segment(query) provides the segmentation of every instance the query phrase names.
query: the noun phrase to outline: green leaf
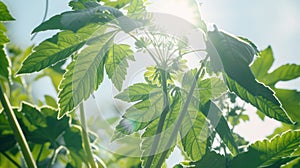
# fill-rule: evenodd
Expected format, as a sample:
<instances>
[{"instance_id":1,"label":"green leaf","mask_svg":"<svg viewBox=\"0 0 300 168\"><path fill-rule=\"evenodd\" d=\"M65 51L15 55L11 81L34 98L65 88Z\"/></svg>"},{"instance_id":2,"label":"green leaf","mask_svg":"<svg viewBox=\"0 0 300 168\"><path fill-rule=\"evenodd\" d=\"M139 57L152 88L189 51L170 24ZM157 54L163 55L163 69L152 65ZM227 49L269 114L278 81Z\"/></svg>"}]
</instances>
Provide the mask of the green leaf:
<instances>
[{"instance_id":1,"label":"green leaf","mask_svg":"<svg viewBox=\"0 0 300 168\"><path fill-rule=\"evenodd\" d=\"M48 95L43 96L45 97L45 100L46 104L55 108L59 108L58 107L56 100L52 97Z\"/></svg>"},{"instance_id":2,"label":"green leaf","mask_svg":"<svg viewBox=\"0 0 300 168\"><path fill-rule=\"evenodd\" d=\"M269 46L268 48L261 52L259 58L255 60L255 61L251 66L252 69L255 75L258 79L259 80L270 86L275 92L283 107L291 118L292 120L296 121L300 121L299 118L300 117L298 113L297 112L300 107L298 102L300 97L299 95L300 95L298 91L294 90L283 89L279 89L275 88L275 84L280 81L286 81L294 79L300 76L300 66L295 64L286 64L274 70L273 72L269 73L268 72L274 60L272 49Z\"/></svg>"},{"instance_id":3,"label":"green leaf","mask_svg":"<svg viewBox=\"0 0 300 168\"><path fill-rule=\"evenodd\" d=\"M10 149L14 147L16 145L16 141L14 135L12 134L0 134L0 144L1 142L0 150L1 154L3 152L5 152Z\"/></svg>"},{"instance_id":4,"label":"green leaf","mask_svg":"<svg viewBox=\"0 0 300 168\"><path fill-rule=\"evenodd\" d=\"M150 95L161 92L160 91L160 90L156 85L152 85L144 83L137 83L131 86L130 86L122 92L115 96L115 98L125 101L130 102L134 102L136 101L148 99Z\"/></svg>"},{"instance_id":5,"label":"green leaf","mask_svg":"<svg viewBox=\"0 0 300 168\"><path fill-rule=\"evenodd\" d=\"M249 65L252 61L257 51L247 42L239 38L219 30L215 26L215 30L208 32L207 51L211 59L211 62L215 71L219 71L223 68L228 75L235 80L236 80L242 85L248 86L247 81L254 79L252 72L250 70Z\"/></svg>"},{"instance_id":6,"label":"green leaf","mask_svg":"<svg viewBox=\"0 0 300 168\"><path fill-rule=\"evenodd\" d=\"M76 55L73 61L68 65L67 70L59 87L60 91L58 95L59 113L59 118L71 111L84 100L86 100L98 87L103 80L104 65L106 52L112 46L113 38L116 33L115 29L105 33L106 27L99 32L103 35L98 38L98 39L91 41L87 45L80 53Z\"/></svg>"},{"instance_id":7,"label":"green leaf","mask_svg":"<svg viewBox=\"0 0 300 168\"><path fill-rule=\"evenodd\" d=\"M127 5L127 4L131 2L131 0L117 0L113 1L109 0L102 0L106 6L110 6L118 9L122 8Z\"/></svg>"},{"instance_id":8,"label":"green leaf","mask_svg":"<svg viewBox=\"0 0 300 168\"><path fill-rule=\"evenodd\" d=\"M116 18L121 17L123 16L122 12L121 12L114 8L105 6L100 6L100 5L96 7L89 7L89 8L76 11L71 11L65 12L59 15L56 15L44 22L40 25L34 29L32 33L40 32L41 31L58 29L63 30L71 30L75 32L81 28L91 23L105 23L110 21Z\"/></svg>"},{"instance_id":9,"label":"green leaf","mask_svg":"<svg viewBox=\"0 0 300 168\"><path fill-rule=\"evenodd\" d=\"M281 159L291 157L291 155L298 147L299 149L300 141L300 131L298 130L296 131L289 131L279 136L279 135L276 136L270 140L259 141L249 146L249 150L246 152L235 157L230 163L230 167L235 168L246 167L244 168L263 167L269 166L281 160Z\"/></svg>"},{"instance_id":10,"label":"green leaf","mask_svg":"<svg viewBox=\"0 0 300 168\"><path fill-rule=\"evenodd\" d=\"M125 118L130 119L136 121L143 122L147 122L151 121L160 116L162 111L163 111L163 97L162 90L161 90L160 94L150 95L149 99L147 99L143 101L141 101L135 104L126 110L126 113L122 116Z\"/></svg>"},{"instance_id":11,"label":"green leaf","mask_svg":"<svg viewBox=\"0 0 300 168\"><path fill-rule=\"evenodd\" d=\"M269 46L264 50L259 53L259 57L251 64L251 69L253 73L258 80L262 82L266 82L265 81L264 79L272 65L274 61L273 52L271 47Z\"/></svg>"},{"instance_id":12,"label":"green leaf","mask_svg":"<svg viewBox=\"0 0 300 168\"><path fill-rule=\"evenodd\" d=\"M235 141L227 122L225 118L223 117L222 112L216 104L211 101L209 101L203 106L201 106L201 110L207 118L208 119L209 119L211 124L214 128L221 138L233 155L236 155L238 152L238 147Z\"/></svg>"},{"instance_id":13,"label":"green leaf","mask_svg":"<svg viewBox=\"0 0 300 168\"><path fill-rule=\"evenodd\" d=\"M210 100L214 99L220 96L226 92L227 92L227 88L224 82L220 79L216 77L211 77L213 78L208 78L203 80L199 80L198 83L198 88L196 89L199 89L199 97L201 104L205 104L206 103Z\"/></svg>"},{"instance_id":14,"label":"green leaf","mask_svg":"<svg viewBox=\"0 0 300 168\"><path fill-rule=\"evenodd\" d=\"M227 84L229 88L229 90L234 92L240 97L247 102L252 104L254 106L259 110L268 116L277 120L280 121L291 124L293 123L289 117L286 112L281 106L277 99L276 98L276 102L272 101L261 95L254 95L229 77L230 76L224 75L226 79ZM261 84L261 86L266 88L266 87Z\"/></svg>"},{"instance_id":15,"label":"green leaf","mask_svg":"<svg viewBox=\"0 0 300 168\"><path fill-rule=\"evenodd\" d=\"M28 103L24 103L21 105L21 109L19 113L17 113L17 117L23 129L25 129L25 135L28 141L30 141L34 143L42 144L46 142L50 142L54 145L56 145L57 138L67 130L69 126L70 122L70 117L65 117L59 120L57 118L58 111L48 107L43 107L40 109Z\"/></svg>"},{"instance_id":16,"label":"green leaf","mask_svg":"<svg viewBox=\"0 0 300 168\"><path fill-rule=\"evenodd\" d=\"M227 88L224 82L220 79L216 77L213 77L209 78L198 80L196 88L193 94L194 97L198 99L200 99L201 104L204 104L208 102L209 100L214 99L220 96L226 92L227 90ZM191 84L195 79L196 69L188 71L184 74L182 80L181 79L182 84L182 87L186 93L188 92Z\"/></svg>"},{"instance_id":17,"label":"green leaf","mask_svg":"<svg viewBox=\"0 0 300 168\"><path fill-rule=\"evenodd\" d=\"M146 129L142 136L143 142L142 140L141 148L143 152L141 160L142 160L142 166L145 167L145 165L150 158L149 156L153 156L153 159L151 163L150 167L160 167L159 162L164 163L161 161L166 161L160 159L167 159L173 150L176 144L177 139L177 136L173 137L171 137L171 135L175 128L178 119L178 115L181 109L182 105L182 101L179 99L175 99L172 104L170 108L170 112L167 114L166 119L164 123L162 131L160 134L156 134L156 131L158 126L159 120L156 120L149 125ZM158 144L154 144L155 140L157 136L160 136ZM156 151L152 151L153 145L157 145ZM166 157L162 157L164 151L165 153L166 151ZM171 142L172 143L168 144L170 140ZM172 138L174 139L169 139Z\"/></svg>"},{"instance_id":18,"label":"green leaf","mask_svg":"<svg viewBox=\"0 0 300 168\"><path fill-rule=\"evenodd\" d=\"M265 81L264 79L266 85L274 86L277 82L282 81L288 81L300 77L300 65L292 64L286 64L282 66L281 66L266 76Z\"/></svg>"},{"instance_id":19,"label":"green leaf","mask_svg":"<svg viewBox=\"0 0 300 168\"><path fill-rule=\"evenodd\" d=\"M282 166L281 168L299 168L300 166L300 157L296 158L298 159L295 159L292 161Z\"/></svg>"},{"instance_id":20,"label":"green leaf","mask_svg":"<svg viewBox=\"0 0 300 168\"><path fill-rule=\"evenodd\" d=\"M93 24L82 28L75 33L71 31L65 31L61 32L46 40L33 49L35 51L27 57L22 64L21 68L18 72L18 74L29 73L36 72L34 71L39 71L45 68L53 65L58 62L66 59L72 55L73 53L77 51L86 44L88 40L92 40L94 38L99 38L99 34L97 32L101 31L101 30L105 26Z\"/></svg>"},{"instance_id":21,"label":"green leaf","mask_svg":"<svg viewBox=\"0 0 300 168\"><path fill-rule=\"evenodd\" d=\"M127 72L128 64L128 60L130 60L134 61L133 52L130 48L130 46L125 44L114 44L109 50L107 56L107 58L105 64L105 68L108 76L112 81L115 87L119 90L123 89L122 88L123 82L125 79Z\"/></svg>"},{"instance_id":22,"label":"green leaf","mask_svg":"<svg viewBox=\"0 0 300 168\"><path fill-rule=\"evenodd\" d=\"M128 17L135 19L142 19L144 16L145 8L144 4L144 0L131 0L130 5L124 9L127 9L127 13Z\"/></svg>"},{"instance_id":23,"label":"green leaf","mask_svg":"<svg viewBox=\"0 0 300 168\"><path fill-rule=\"evenodd\" d=\"M277 82L282 81L286 81L298 78L300 75L300 65L292 64L286 64L281 66L270 73L268 73L274 61L274 59L273 52L271 47L268 47L259 54L260 57L255 60L251 66L251 69L255 75L258 80L269 86L274 87Z\"/></svg>"},{"instance_id":24,"label":"green leaf","mask_svg":"<svg viewBox=\"0 0 300 168\"><path fill-rule=\"evenodd\" d=\"M96 0L74 0L69 2L69 6L74 10L78 10L87 9L92 7L96 7L99 6L99 5Z\"/></svg>"},{"instance_id":25,"label":"green leaf","mask_svg":"<svg viewBox=\"0 0 300 168\"><path fill-rule=\"evenodd\" d=\"M112 140L118 139L126 135L129 135L133 133L143 129L160 116L162 111L163 111L163 97L162 90L158 88L156 88L154 92L148 88L149 89L147 93L145 93L146 90L142 91L145 92L138 95L134 95L133 97L129 96L129 97L134 99L141 98L140 101L135 104L127 109L124 115L122 116L123 118L118 124L116 127L116 130L113 135ZM147 84L143 84L139 83L141 84L136 84L130 87L119 95L128 100L126 96L128 96L127 93L133 93L138 90L140 86L145 85L143 86L147 86ZM149 85L148 84L149 87L153 89L153 86ZM123 94L124 96L121 95Z\"/></svg>"},{"instance_id":26,"label":"green leaf","mask_svg":"<svg viewBox=\"0 0 300 168\"><path fill-rule=\"evenodd\" d=\"M286 111L293 121L300 122L300 112L299 114L300 104L299 102L300 98L300 92L299 92L296 90L281 89L277 89L275 88L276 95L282 104L282 106Z\"/></svg>"},{"instance_id":27,"label":"green leaf","mask_svg":"<svg viewBox=\"0 0 300 168\"><path fill-rule=\"evenodd\" d=\"M3 2L0 1L0 21L10 21L15 20L10 14L6 6Z\"/></svg>"},{"instance_id":28,"label":"green leaf","mask_svg":"<svg viewBox=\"0 0 300 168\"><path fill-rule=\"evenodd\" d=\"M225 168L226 166L226 158L222 155L216 153L212 151L208 151L202 158L202 159L196 162L192 162L188 164L195 167L203 168L207 167L208 168Z\"/></svg>"},{"instance_id":29,"label":"green leaf","mask_svg":"<svg viewBox=\"0 0 300 168\"><path fill-rule=\"evenodd\" d=\"M255 77L251 71L249 65L252 61L256 51L250 44L235 37L220 31L216 30L208 33L208 46L207 50L209 55L211 56L212 62L217 62L217 64L221 62L221 65L217 65L223 67L226 74L231 80L236 82L239 86L252 95L258 97L262 97L270 101L274 104L280 106L280 104L273 94L272 90L266 87L262 84L256 81ZM237 93L240 97L245 98L246 97ZM231 88L233 86L228 86ZM244 101L249 101L248 99Z\"/></svg>"},{"instance_id":30,"label":"green leaf","mask_svg":"<svg viewBox=\"0 0 300 168\"><path fill-rule=\"evenodd\" d=\"M194 161L199 160L205 155L207 146L208 131L208 124L205 117L204 118L203 114L198 111L198 107L196 106L190 105L187 116L182 123L180 131L181 139L182 144L185 152L190 159L190 160Z\"/></svg>"},{"instance_id":31,"label":"green leaf","mask_svg":"<svg viewBox=\"0 0 300 168\"><path fill-rule=\"evenodd\" d=\"M0 80L2 76L5 80L10 81L10 70L9 66L10 66L9 60L3 50L3 46L1 44L0 47Z\"/></svg>"},{"instance_id":32,"label":"green leaf","mask_svg":"<svg viewBox=\"0 0 300 168\"><path fill-rule=\"evenodd\" d=\"M81 131L82 131L80 126L76 125L73 125L69 128L71 129L66 130L65 134L63 136L64 141L69 153L67 155L69 164L73 166L74 167L85 167L84 164L84 163L88 163L87 159L86 158L86 154L84 151L82 144Z\"/></svg>"},{"instance_id":33,"label":"green leaf","mask_svg":"<svg viewBox=\"0 0 300 168\"><path fill-rule=\"evenodd\" d=\"M5 32L1 30L0 31L0 45L4 44L9 42L9 40L5 34Z\"/></svg>"}]
</instances>

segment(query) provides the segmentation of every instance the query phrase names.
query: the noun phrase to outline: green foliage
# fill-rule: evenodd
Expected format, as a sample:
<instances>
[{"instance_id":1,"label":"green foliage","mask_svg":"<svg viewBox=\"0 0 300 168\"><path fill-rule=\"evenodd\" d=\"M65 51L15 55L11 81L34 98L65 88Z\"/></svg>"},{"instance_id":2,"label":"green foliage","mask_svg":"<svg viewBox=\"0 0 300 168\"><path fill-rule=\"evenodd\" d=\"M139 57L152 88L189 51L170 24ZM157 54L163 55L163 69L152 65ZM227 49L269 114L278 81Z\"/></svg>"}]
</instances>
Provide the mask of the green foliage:
<instances>
[{"instance_id":1,"label":"green foliage","mask_svg":"<svg viewBox=\"0 0 300 168\"><path fill-rule=\"evenodd\" d=\"M9 57L8 59L4 51L4 44L9 42L9 40L5 34L6 30L5 26L1 23L0 32L0 79L1 77L9 81L10 79L10 74L9 65L10 67L9 61ZM10 14L7 8L3 2L0 2L0 21L9 21L14 20L14 19Z\"/></svg>"},{"instance_id":2,"label":"green foliage","mask_svg":"<svg viewBox=\"0 0 300 168\"><path fill-rule=\"evenodd\" d=\"M300 107L299 103L294 103L299 100L300 96L300 92L296 90L284 89L280 89L275 86L277 82L282 81L287 81L295 79L299 77L300 75L300 66L295 64L286 64L281 66L273 71L269 73L269 69L270 69L274 61L274 59L273 52L271 47L269 47L259 53L259 56L251 66L251 68L255 75L258 80L263 82L267 85L271 87L275 92L277 97L280 101L282 105L282 106L293 120L299 122L300 120L299 121L300 114L297 112Z\"/></svg>"},{"instance_id":3,"label":"green foliage","mask_svg":"<svg viewBox=\"0 0 300 168\"><path fill-rule=\"evenodd\" d=\"M125 135L129 135L133 133L143 129L158 117L159 117L162 111L163 106L162 102L163 94L160 88L156 87L157 86L141 83L137 83L124 90L124 91L117 95L115 97L124 101L130 102L134 102L139 101L127 109L125 115L124 113L123 118L116 127L116 130L112 140L123 137Z\"/></svg>"},{"instance_id":4,"label":"green foliage","mask_svg":"<svg viewBox=\"0 0 300 168\"><path fill-rule=\"evenodd\" d=\"M107 72L108 77L110 78L117 89L120 90L122 89L122 85L124 80L127 73L128 64L128 60L130 60L134 61L133 52L130 48L130 46L125 44L118 44L120 45L114 44L109 50L107 54L107 58L105 66L105 68Z\"/></svg>"},{"instance_id":5,"label":"green foliage","mask_svg":"<svg viewBox=\"0 0 300 168\"><path fill-rule=\"evenodd\" d=\"M76 55L74 60L68 65L67 70L59 87L61 91L58 93L59 101L59 106L60 110L59 117L61 117L67 113L71 111L84 100L86 100L98 87L101 83L103 79L103 71L104 65L106 58L106 54L107 50L111 47L113 42L112 40L115 34L115 29L109 32L105 33L106 27L107 26L101 26L96 33L104 33L106 34L101 35L99 40L91 41L88 46L81 51L78 55Z\"/></svg>"},{"instance_id":6,"label":"green foliage","mask_svg":"<svg viewBox=\"0 0 300 168\"><path fill-rule=\"evenodd\" d=\"M210 101L207 103L202 107L201 106L201 111L203 111L204 115L209 119L212 125L223 141L232 153L234 155L236 155L238 152L238 147L231 132L227 122L223 115L222 116L222 112L216 104Z\"/></svg>"},{"instance_id":7,"label":"green foliage","mask_svg":"<svg viewBox=\"0 0 300 168\"><path fill-rule=\"evenodd\" d=\"M7 57L6 56L6 55L3 50L3 46L0 45L0 65L1 63L0 70L0 77L1 77L9 81L10 74L9 67L9 61Z\"/></svg>"},{"instance_id":8,"label":"green foliage","mask_svg":"<svg viewBox=\"0 0 300 168\"><path fill-rule=\"evenodd\" d=\"M219 168L225 168L226 166L226 158L223 156L212 151L213 152L208 152L204 155L202 159L197 161L197 162L182 163L183 167L187 166L202 167Z\"/></svg>"},{"instance_id":9,"label":"green foliage","mask_svg":"<svg viewBox=\"0 0 300 168\"><path fill-rule=\"evenodd\" d=\"M46 21L34 29L32 33L42 31L55 29L66 30L71 30L75 32L81 28L91 23L106 23L116 18L123 16L123 14L119 11L113 8L104 6L101 6L97 4L97 5L90 6L86 9L82 9L77 11L73 11L65 12L59 15L54 16L47 21Z\"/></svg>"},{"instance_id":10,"label":"green foliage","mask_svg":"<svg viewBox=\"0 0 300 168\"><path fill-rule=\"evenodd\" d=\"M95 25L91 25L78 30L75 34L71 31L63 31L44 41L34 48L34 52L27 57L24 61L21 68L18 72L18 74L29 73L36 72L55 64L66 59L71 56L74 52L78 51L82 46L88 42L86 41L91 39L89 38L97 38L94 33L99 30L100 24L99 26Z\"/></svg>"},{"instance_id":11,"label":"green foliage","mask_svg":"<svg viewBox=\"0 0 300 168\"><path fill-rule=\"evenodd\" d=\"M0 21L10 21L15 20L10 14L6 6L3 2L0 2L0 13L1 13L0 17Z\"/></svg>"},{"instance_id":12,"label":"green foliage","mask_svg":"<svg viewBox=\"0 0 300 168\"><path fill-rule=\"evenodd\" d=\"M230 163L231 167L242 167L240 166L247 167L262 167L271 166L281 160L290 157L294 157L293 152L297 149L298 149L300 141L299 140L300 136L300 132L298 131L291 131L284 133L281 135L276 136L270 140L259 141L254 143L250 145L248 151L234 158L233 159ZM247 162L247 164L244 163Z\"/></svg>"},{"instance_id":13,"label":"green foliage","mask_svg":"<svg viewBox=\"0 0 300 168\"><path fill-rule=\"evenodd\" d=\"M215 71L220 71L222 66L225 72L224 76L229 89L231 91L237 94L241 98L247 102L251 103L253 105L268 116L276 119L280 121L288 123L292 123L292 122L278 100L274 95L272 90L256 80L249 66L257 52L248 42L242 40L215 29L213 32L208 32L208 48L207 50L212 59L212 63Z\"/></svg>"},{"instance_id":14,"label":"green foliage","mask_svg":"<svg viewBox=\"0 0 300 168\"><path fill-rule=\"evenodd\" d=\"M149 27L142 27L146 22L153 29L151 16L145 15L147 2L143 0L102 0L75 0L68 3L72 10L52 17L35 28L32 33L50 30L58 30L58 33L37 45L23 51L9 43L4 24L0 23L0 84L8 98L22 130L38 167L50 167L54 166L65 167L108 167L166 167L166 161L176 147L180 148L185 160L174 167L225 167L283 167L290 168L299 166L300 148L300 134L298 125L292 125L294 121L300 121L299 108L300 93L296 90L277 88L276 84L281 81L289 81L300 77L300 66L295 64L285 64L270 72L274 59L271 47L259 52L254 43L245 38L235 36L220 30L207 31L206 24L197 10L197 28L202 29L207 49L200 51L208 54L192 69L188 66L187 53L198 52L188 47L185 37L175 38L170 35L149 32ZM98 89L106 76L120 93L116 94L115 98L128 103L127 108L118 122L118 117L109 118L107 122L116 125L110 141L126 143L133 136L139 144L128 146L116 147L116 153L112 153L102 146L109 140L104 137L99 137L85 127L84 111L81 107L80 122L75 112L79 104L88 99ZM286 124L275 130L272 139L255 142L247 147L248 142L233 130L241 122L250 120L248 115L244 113L247 109L240 102L251 104L259 110L262 118L266 115ZM23 167L22 156L12 128L5 115L0 107L0 167ZM144 82L135 83L123 90L123 83L128 75L127 70L130 66L131 61L135 61L138 52L145 52L156 64L146 67L144 74ZM48 76L57 92L57 98L46 95L38 101L31 93L31 83L28 78L38 80ZM0 2L0 21L14 20L4 4ZM129 35L131 43L119 43L116 39L120 32ZM117 153L125 148L135 154L141 154L140 157L124 156ZM140 37L134 32L138 28L141 32L145 31L145 36ZM29 74L37 72L33 77L24 78L23 74ZM195 11L197 2L191 2ZM159 27L154 30L160 32ZM238 95L242 100L236 99Z\"/></svg>"}]
</instances>

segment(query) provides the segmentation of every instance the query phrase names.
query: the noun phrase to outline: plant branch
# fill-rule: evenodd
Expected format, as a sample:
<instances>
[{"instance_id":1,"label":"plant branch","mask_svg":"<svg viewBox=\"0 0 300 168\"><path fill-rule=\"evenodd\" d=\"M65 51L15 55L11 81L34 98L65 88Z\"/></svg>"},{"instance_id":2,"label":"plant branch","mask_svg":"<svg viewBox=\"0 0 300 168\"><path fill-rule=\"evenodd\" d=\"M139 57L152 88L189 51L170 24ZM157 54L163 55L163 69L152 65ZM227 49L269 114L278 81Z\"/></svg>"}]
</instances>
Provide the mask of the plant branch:
<instances>
[{"instance_id":1,"label":"plant branch","mask_svg":"<svg viewBox=\"0 0 300 168\"><path fill-rule=\"evenodd\" d=\"M174 130L173 130L169 139L166 147L167 149L170 148L173 142L173 141L177 139L176 137L178 133L180 127L184 118L186 115L188 107L193 96L193 93L195 89L196 85L200 75L202 72L204 63L208 58L208 56L206 56L206 57L202 63L201 66L197 72L195 76L195 80L194 80L190 89L187 97L184 106L181 111L177 122L175 125ZM165 159L168 152L168 150L167 150L163 152L158 162L157 166L159 167L163 164Z\"/></svg>"},{"instance_id":2,"label":"plant branch","mask_svg":"<svg viewBox=\"0 0 300 168\"><path fill-rule=\"evenodd\" d=\"M95 160L92 153L89 139L88 134L86 120L84 109L83 103L81 103L80 106L80 118L82 130L82 134L83 146L87 155L88 163L91 167L92 168L97 168L97 166L95 162Z\"/></svg>"},{"instance_id":3,"label":"plant branch","mask_svg":"<svg viewBox=\"0 0 300 168\"><path fill-rule=\"evenodd\" d=\"M12 129L17 142L18 142L19 145L25 160L27 167L32 168L36 168L36 165L31 153L30 149L27 143L26 139L24 135L17 119L14 112L13 111L8 99L2 89L2 87L0 84L0 99L9 123Z\"/></svg>"},{"instance_id":4,"label":"plant branch","mask_svg":"<svg viewBox=\"0 0 300 168\"><path fill-rule=\"evenodd\" d=\"M148 46L145 46L138 38L133 35L129 33L128 34L138 42L141 42L143 45L143 46L150 55L153 60L154 60L157 65L159 65L159 63L156 58L155 58L153 53L146 47Z\"/></svg>"},{"instance_id":5,"label":"plant branch","mask_svg":"<svg viewBox=\"0 0 300 168\"><path fill-rule=\"evenodd\" d=\"M164 123L168 112L169 112L170 108L169 106L170 106L168 94L167 87L166 73L164 70L160 70L161 76L161 80L163 88L164 96L164 107L163 111L159 120L158 126L155 135L156 135L153 143L151 148L150 155L147 160L146 164L145 165L146 168L150 168L156 151L158 146L162 130L163 130Z\"/></svg>"}]
</instances>

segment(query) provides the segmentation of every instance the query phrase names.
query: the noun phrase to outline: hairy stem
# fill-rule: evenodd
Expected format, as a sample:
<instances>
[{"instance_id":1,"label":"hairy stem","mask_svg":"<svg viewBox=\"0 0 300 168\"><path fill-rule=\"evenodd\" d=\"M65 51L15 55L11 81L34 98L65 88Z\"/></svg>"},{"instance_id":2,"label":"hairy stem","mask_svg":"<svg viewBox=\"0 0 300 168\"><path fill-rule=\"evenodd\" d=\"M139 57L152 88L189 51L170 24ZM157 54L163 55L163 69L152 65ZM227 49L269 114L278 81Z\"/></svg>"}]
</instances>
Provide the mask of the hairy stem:
<instances>
[{"instance_id":1,"label":"hairy stem","mask_svg":"<svg viewBox=\"0 0 300 168\"><path fill-rule=\"evenodd\" d=\"M155 155L155 153L157 149L159 142L160 136L163 129L164 124L167 114L170 109L169 96L168 98L167 84L166 73L164 70L160 70L161 75L161 79L164 95L164 108L160 118L159 121L155 136L154 143L153 141L152 147L150 152L151 156L149 156L145 165L145 168L150 168Z\"/></svg>"},{"instance_id":2,"label":"hairy stem","mask_svg":"<svg viewBox=\"0 0 300 168\"><path fill-rule=\"evenodd\" d=\"M33 158L31 152L21 128L13 111L9 101L2 89L1 84L0 86L0 99L9 123L12 129L17 142L18 142L19 145L22 153L24 157L27 167L31 168L35 168L37 167Z\"/></svg>"},{"instance_id":3,"label":"hairy stem","mask_svg":"<svg viewBox=\"0 0 300 168\"><path fill-rule=\"evenodd\" d=\"M91 168L97 168L97 166L96 164L92 153L89 139L88 134L86 120L84 109L83 103L81 103L80 106L80 118L82 129L82 134L83 146L87 155L88 163L89 164Z\"/></svg>"}]
</instances>

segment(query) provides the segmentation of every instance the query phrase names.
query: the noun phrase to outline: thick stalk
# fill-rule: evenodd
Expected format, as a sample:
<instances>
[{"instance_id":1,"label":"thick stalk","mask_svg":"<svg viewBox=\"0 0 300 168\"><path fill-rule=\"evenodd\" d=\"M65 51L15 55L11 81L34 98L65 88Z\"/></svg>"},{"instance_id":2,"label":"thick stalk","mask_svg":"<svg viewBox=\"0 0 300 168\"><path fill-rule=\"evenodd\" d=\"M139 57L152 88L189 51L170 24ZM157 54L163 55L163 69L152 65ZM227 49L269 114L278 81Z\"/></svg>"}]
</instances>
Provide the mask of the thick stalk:
<instances>
[{"instance_id":1,"label":"thick stalk","mask_svg":"<svg viewBox=\"0 0 300 168\"><path fill-rule=\"evenodd\" d=\"M31 168L35 168L37 167L31 153L30 149L28 145L25 137L19 124L8 99L4 93L0 84L0 99L5 113L7 117L9 123L12 129L17 142L18 142L19 145L22 153L24 157L27 167Z\"/></svg>"},{"instance_id":2,"label":"thick stalk","mask_svg":"<svg viewBox=\"0 0 300 168\"><path fill-rule=\"evenodd\" d=\"M170 148L173 143L174 140L176 140L178 132L183 120L186 115L188 107L192 98L194 90L196 86L197 82L199 78L199 76L202 70L202 68L200 68L197 72L197 73L190 89L183 108L180 113L180 115L176 124L173 131L172 132L167 144L166 149ZM158 162L157 166L160 167L164 163L166 156L168 152L168 150L167 150L163 152Z\"/></svg>"},{"instance_id":3,"label":"thick stalk","mask_svg":"<svg viewBox=\"0 0 300 168\"><path fill-rule=\"evenodd\" d=\"M97 168L97 166L96 164L92 153L89 139L88 134L86 120L84 109L83 103L81 103L80 106L80 118L82 130L82 136L83 146L87 155L88 163L89 164L91 168Z\"/></svg>"},{"instance_id":4,"label":"thick stalk","mask_svg":"<svg viewBox=\"0 0 300 168\"><path fill-rule=\"evenodd\" d=\"M145 165L145 168L150 168L153 160L154 158L155 153L159 144L159 142L161 134L167 114L168 113L170 104L169 105L169 100L167 88L167 84L166 73L164 70L160 70L161 78L162 85L164 94L164 109L159 120L158 126L156 132L154 141L152 145L152 147L150 153L151 155L149 156Z\"/></svg>"}]
</instances>

